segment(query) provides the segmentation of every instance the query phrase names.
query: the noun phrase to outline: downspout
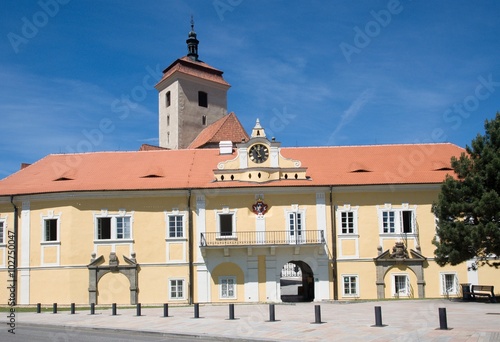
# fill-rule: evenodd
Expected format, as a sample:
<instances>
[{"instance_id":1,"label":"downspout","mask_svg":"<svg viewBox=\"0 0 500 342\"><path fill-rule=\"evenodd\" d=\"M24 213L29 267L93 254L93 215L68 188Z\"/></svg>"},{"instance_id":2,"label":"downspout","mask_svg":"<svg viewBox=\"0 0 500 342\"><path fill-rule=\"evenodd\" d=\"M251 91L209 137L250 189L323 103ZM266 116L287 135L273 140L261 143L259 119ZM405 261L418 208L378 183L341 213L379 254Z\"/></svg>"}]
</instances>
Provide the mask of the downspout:
<instances>
[{"instance_id":1,"label":"downspout","mask_svg":"<svg viewBox=\"0 0 500 342\"><path fill-rule=\"evenodd\" d=\"M334 285L333 288L333 292L334 300L338 300L338 281L337 258L337 231L336 222L335 207L333 201L333 186L330 186L330 191L329 195L330 203L331 225L332 237L332 258L333 280Z\"/></svg>"},{"instance_id":2,"label":"downspout","mask_svg":"<svg viewBox=\"0 0 500 342\"><path fill-rule=\"evenodd\" d=\"M12 205L14 209L14 259L13 280L12 278L13 283L12 283L15 288L14 295L14 305L17 305L17 299L18 281L17 283L18 277L18 209L16 205L15 205L13 201L14 197L12 194L10 197L10 202Z\"/></svg>"},{"instance_id":3,"label":"downspout","mask_svg":"<svg viewBox=\"0 0 500 342\"><path fill-rule=\"evenodd\" d=\"M194 250L193 229L193 217L191 207L191 189L188 189L188 198L187 202L188 218L188 239L189 261L189 305L193 304L194 290L194 275L193 254Z\"/></svg>"}]
</instances>

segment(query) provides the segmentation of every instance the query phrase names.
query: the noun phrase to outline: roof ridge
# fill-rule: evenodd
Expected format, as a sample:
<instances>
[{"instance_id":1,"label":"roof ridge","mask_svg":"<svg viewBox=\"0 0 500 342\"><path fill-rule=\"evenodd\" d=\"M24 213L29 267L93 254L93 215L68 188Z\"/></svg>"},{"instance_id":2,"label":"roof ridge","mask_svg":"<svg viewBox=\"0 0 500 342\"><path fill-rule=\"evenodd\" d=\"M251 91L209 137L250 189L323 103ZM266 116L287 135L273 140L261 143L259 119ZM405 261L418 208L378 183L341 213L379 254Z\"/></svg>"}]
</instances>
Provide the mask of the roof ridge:
<instances>
[{"instance_id":1,"label":"roof ridge","mask_svg":"<svg viewBox=\"0 0 500 342\"><path fill-rule=\"evenodd\" d=\"M356 145L337 145L331 146L333 145L315 146L282 146L282 148L338 148L352 148L357 147L355 148L370 147L378 147L401 146L408 146L431 145L447 145L454 146L464 149L465 148L450 142L429 142L427 143L401 143L379 144Z\"/></svg>"}]
</instances>

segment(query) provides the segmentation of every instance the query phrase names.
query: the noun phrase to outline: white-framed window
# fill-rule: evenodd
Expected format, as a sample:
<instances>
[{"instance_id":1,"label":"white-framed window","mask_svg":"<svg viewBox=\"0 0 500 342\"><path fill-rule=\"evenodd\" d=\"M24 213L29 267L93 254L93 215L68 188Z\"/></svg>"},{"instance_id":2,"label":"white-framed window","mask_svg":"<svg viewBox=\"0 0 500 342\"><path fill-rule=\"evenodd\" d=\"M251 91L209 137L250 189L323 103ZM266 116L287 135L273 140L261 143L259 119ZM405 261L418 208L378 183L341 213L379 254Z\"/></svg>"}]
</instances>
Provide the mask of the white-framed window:
<instances>
[{"instance_id":1,"label":"white-framed window","mask_svg":"<svg viewBox=\"0 0 500 342\"><path fill-rule=\"evenodd\" d=\"M440 274L441 278L441 294L446 296L450 295L454 295L458 294L459 290L459 284L457 274L454 272L448 272L444 273L444 272Z\"/></svg>"},{"instance_id":2,"label":"white-framed window","mask_svg":"<svg viewBox=\"0 0 500 342\"><path fill-rule=\"evenodd\" d=\"M358 283L358 276L356 275L342 275L343 283L343 290L342 292L344 297L354 297L359 296Z\"/></svg>"},{"instance_id":3,"label":"white-framed window","mask_svg":"<svg viewBox=\"0 0 500 342\"><path fill-rule=\"evenodd\" d=\"M381 234L416 234L416 211L413 209L381 209L380 212L380 230Z\"/></svg>"},{"instance_id":4,"label":"white-framed window","mask_svg":"<svg viewBox=\"0 0 500 342\"><path fill-rule=\"evenodd\" d=\"M167 214L167 220L168 228L167 237L170 238L184 238L184 233L185 219L184 221L185 215L176 213L172 213L174 214Z\"/></svg>"},{"instance_id":5,"label":"white-framed window","mask_svg":"<svg viewBox=\"0 0 500 342\"><path fill-rule=\"evenodd\" d=\"M41 244L60 244L60 214L55 215L53 211L49 210L46 214L41 215Z\"/></svg>"},{"instance_id":6,"label":"white-framed window","mask_svg":"<svg viewBox=\"0 0 500 342\"><path fill-rule=\"evenodd\" d=\"M292 210L285 210L287 233L287 241L292 244L297 243L301 243L305 242L305 233L306 227L305 216L305 210L299 209L297 205L292 205Z\"/></svg>"},{"instance_id":7,"label":"white-framed window","mask_svg":"<svg viewBox=\"0 0 500 342\"><path fill-rule=\"evenodd\" d=\"M6 225L5 220L1 220L0 218L0 244L5 244L6 239L5 237Z\"/></svg>"},{"instance_id":8,"label":"white-framed window","mask_svg":"<svg viewBox=\"0 0 500 342\"><path fill-rule=\"evenodd\" d=\"M358 222L357 207L352 207L349 205L344 205L343 207L339 207L338 212L339 228L338 232L343 235L354 234L358 234L358 226L357 228Z\"/></svg>"},{"instance_id":9,"label":"white-framed window","mask_svg":"<svg viewBox=\"0 0 500 342\"><path fill-rule=\"evenodd\" d=\"M219 278L220 294L220 298L223 299L236 299L236 277L232 276L223 276Z\"/></svg>"},{"instance_id":10,"label":"white-framed window","mask_svg":"<svg viewBox=\"0 0 500 342\"><path fill-rule=\"evenodd\" d=\"M223 210L216 212L217 236L217 238L236 238L236 210L231 210L230 211L228 207L224 207Z\"/></svg>"},{"instance_id":11,"label":"white-framed window","mask_svg":"<svg viewBox=\"0 0 500 342\"><path fill-rule=\"evenodd\" d=\"M406 274L395 274L391 277L393 277L393 293L395 297L406 297L410 296L411 292L411 286L409 276Z\"/></svg>"},{"instance_id":12,"label":"white-framed window","mask_svg":"<svg viewBox=\"0 0 500 342\"><path fill-rule=\"evenodd\" d=\"M132 240L132 224L133 220L131 215L121 214L113 215L95 216L95 236L96 240Z\"/></svg>"},{"instance_id":13,"label":"white-framed window","mask_svg":"<svg viewBox=\"0 0 500 342\"><path fill-rule=\"evenodd\" d=\"M46 242L54 242L59 240L58 230L58 224L59 220L55 218L50 218L52 219L44 219L43 236L43 241Z\"/></svg>"},{"instance_id":14,"label":"white-framed window","mask_svg":"<svg viewBox=\"0 0 500 342\"><path fill-rule=\"evenodd\" d=\"M184 299L184 279L170 279L169 282L169 298L175 300Z\"/></svg>"}]
</instances>

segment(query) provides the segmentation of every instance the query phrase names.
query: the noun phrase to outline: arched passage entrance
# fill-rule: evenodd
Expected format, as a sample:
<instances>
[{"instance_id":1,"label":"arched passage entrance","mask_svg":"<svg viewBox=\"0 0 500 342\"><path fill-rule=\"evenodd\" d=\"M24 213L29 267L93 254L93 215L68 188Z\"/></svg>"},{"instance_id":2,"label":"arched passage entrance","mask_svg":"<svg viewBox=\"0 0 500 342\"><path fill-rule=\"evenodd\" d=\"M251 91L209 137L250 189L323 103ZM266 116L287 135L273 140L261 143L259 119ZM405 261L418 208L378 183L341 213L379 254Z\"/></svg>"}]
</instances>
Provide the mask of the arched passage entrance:
<instances>
[{"instance_id":1,"label":"arched passage entrance","mask_svg":"<svg viewBox=\"0 0 500 342\"><path fill-rule=\"evenodd\" d=\"M313 271L306 262L294 260L296 261L290 261L284 265L281 271L280 282L280 286L281 300L284 302L309 302L314 300L314 278Z\"/></svg>"}]
</instances>

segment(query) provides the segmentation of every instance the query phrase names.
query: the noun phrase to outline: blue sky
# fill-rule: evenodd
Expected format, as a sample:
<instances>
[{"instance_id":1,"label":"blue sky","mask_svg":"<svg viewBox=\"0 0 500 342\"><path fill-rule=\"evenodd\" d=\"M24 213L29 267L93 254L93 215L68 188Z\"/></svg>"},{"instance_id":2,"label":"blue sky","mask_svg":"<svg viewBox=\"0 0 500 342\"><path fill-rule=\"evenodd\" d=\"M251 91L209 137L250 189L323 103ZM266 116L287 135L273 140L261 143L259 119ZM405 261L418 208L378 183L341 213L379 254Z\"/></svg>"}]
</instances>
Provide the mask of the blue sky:
<instances>
[{"instance_id":1,"label":"blue sky","mask_svg":"<svg viewBox=\"0 0 500 342\"><path fill-rule=\"evenodd\" d=\"M232 86L228 93L228 111L234 111L249 132L258 117L268 134L287 146L359 145L428 142L451 142L463 147L484 130L484 120L493 118L500 109L500 1L488 1L313 1L210 0L202 1L103 1L61 0L17 1L0 1L0 113L2 125L0 179L17 171L21 162L31 163L51 153L137 150L142 143L158 144L157 91L152 87L165 67L187 53L186 40L193 14L199 42L200 59L224 72L224 77Z\"/></svg>"}]
</instances>

